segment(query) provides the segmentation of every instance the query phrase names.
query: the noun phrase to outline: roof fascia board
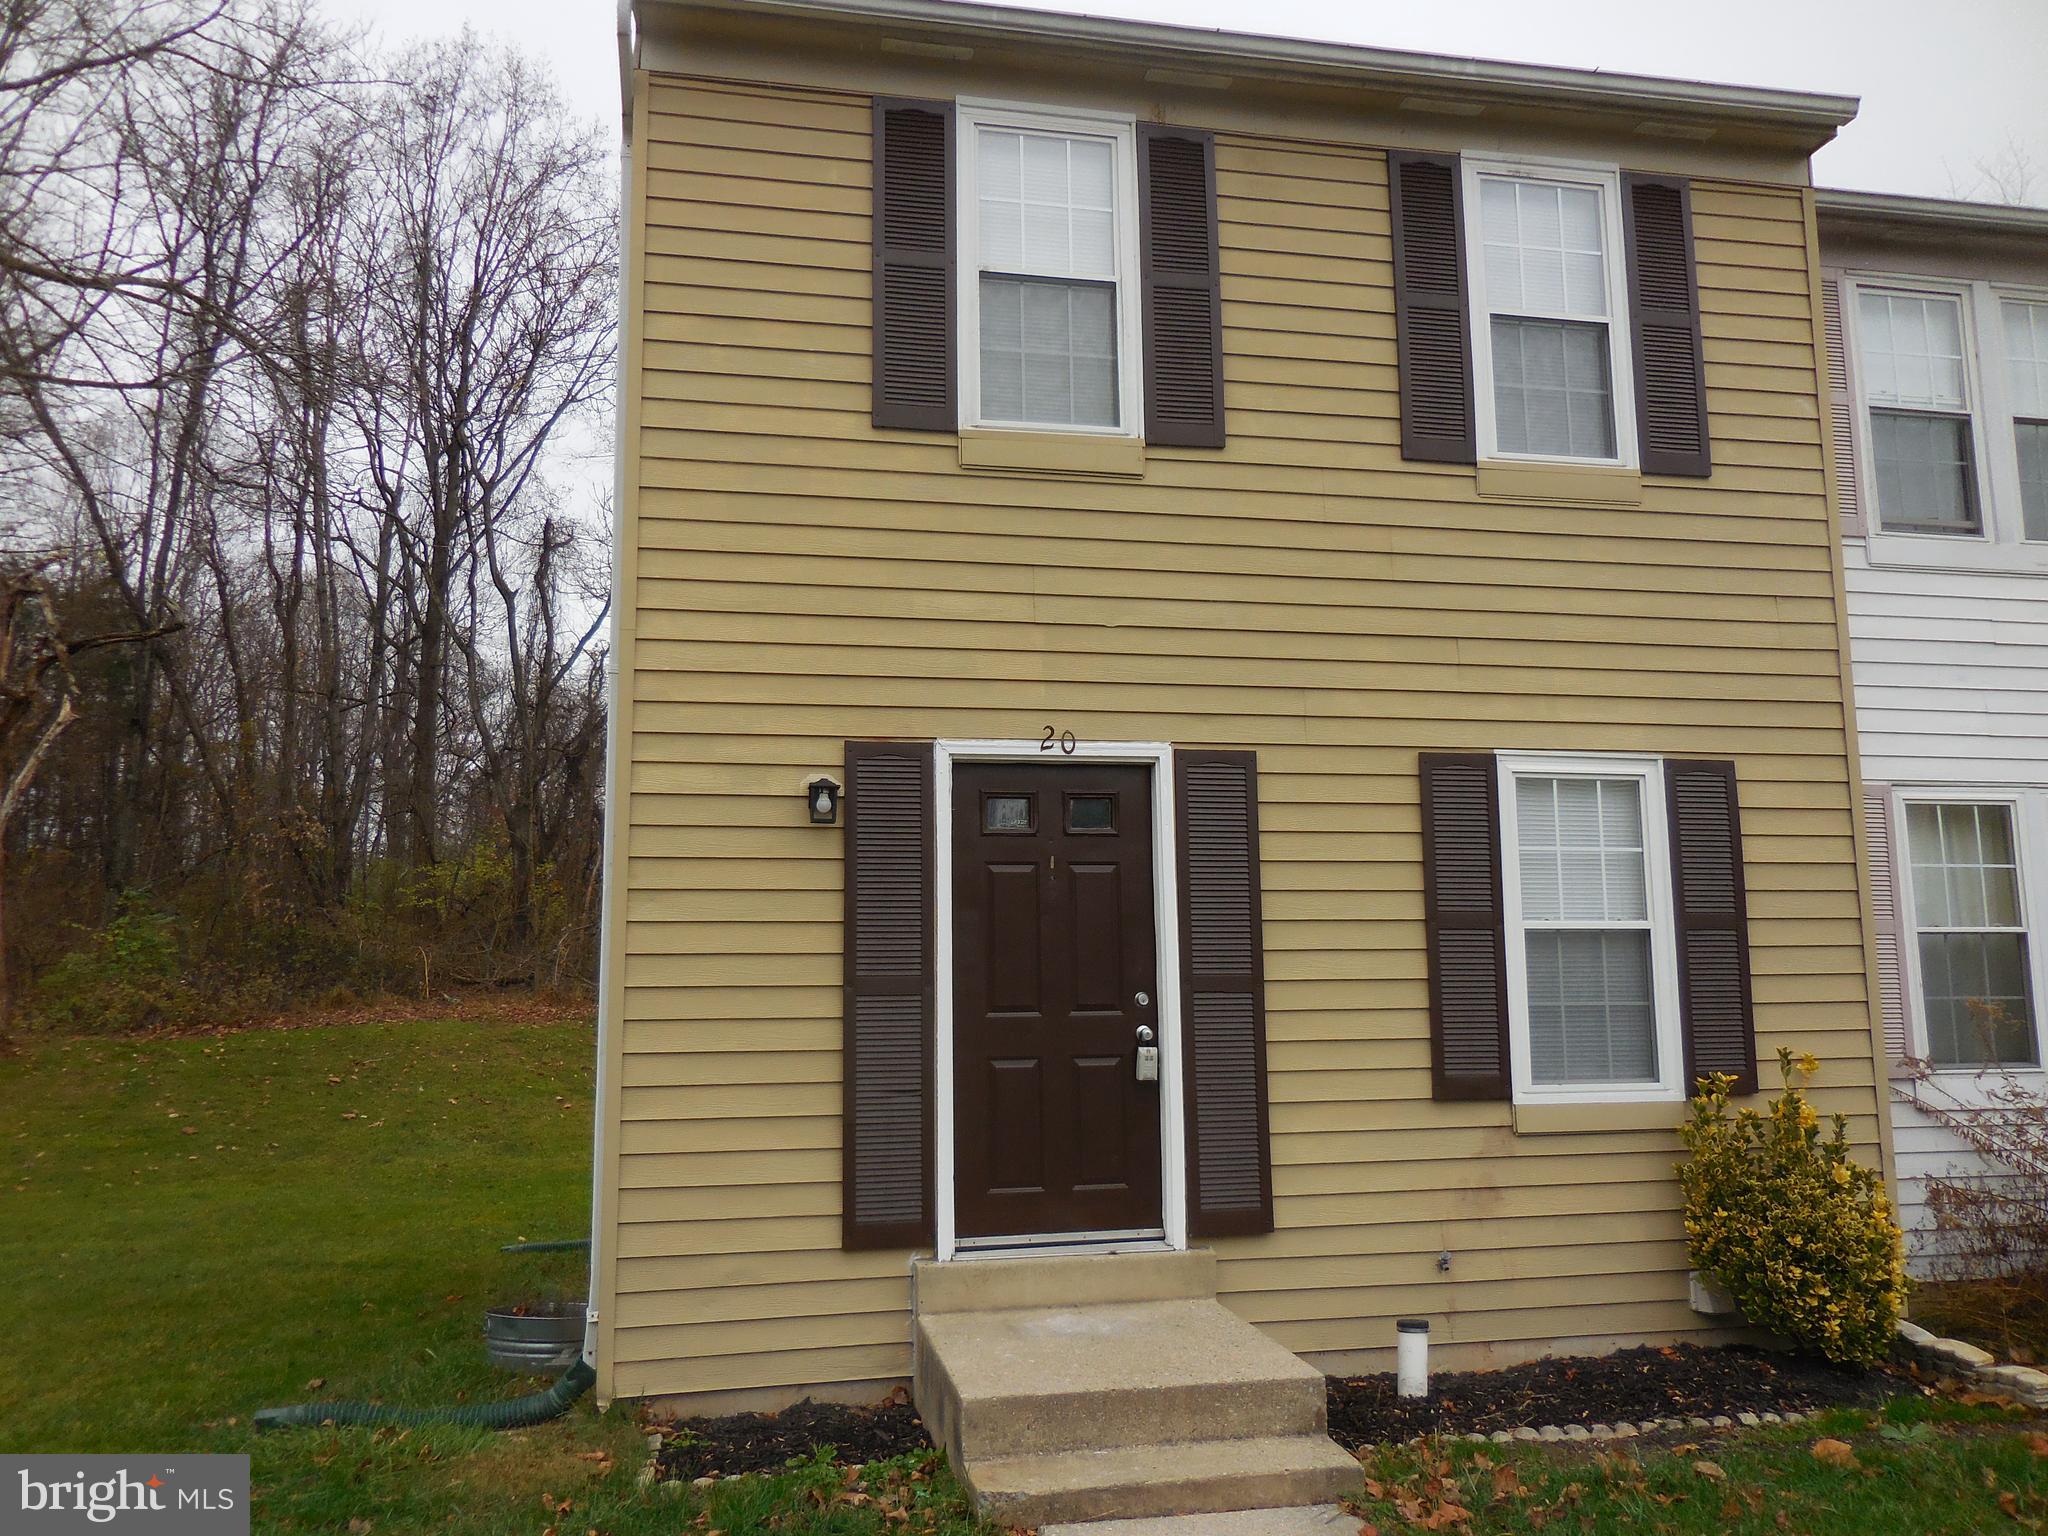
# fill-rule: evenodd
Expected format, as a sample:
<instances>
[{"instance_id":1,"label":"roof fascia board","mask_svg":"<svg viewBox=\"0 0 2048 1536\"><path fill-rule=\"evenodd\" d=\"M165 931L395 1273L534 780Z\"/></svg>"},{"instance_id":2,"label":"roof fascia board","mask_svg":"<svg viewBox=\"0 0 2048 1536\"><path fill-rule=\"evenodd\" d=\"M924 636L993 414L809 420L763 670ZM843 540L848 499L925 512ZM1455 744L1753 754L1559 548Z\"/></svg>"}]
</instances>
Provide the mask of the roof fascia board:
<instances>
[{"instance_id":1,"label":"roof fascia board","mask_svg":"<svg viewBox=\"0 0 2048 1536\"><path fill-rule=\"evenodd\" d=\"M1856 115L1857 98L1480 60L941 0L636 0L646 10L698 11L814 19L880 28L894 25L963 40L982 39L1060 49L1083 49L1225 75L1309 78L1382 90L1456 95L1524 107L1660 114L1680 119L1790 134L1811 151Z\"/></svg>"}]
</instances>

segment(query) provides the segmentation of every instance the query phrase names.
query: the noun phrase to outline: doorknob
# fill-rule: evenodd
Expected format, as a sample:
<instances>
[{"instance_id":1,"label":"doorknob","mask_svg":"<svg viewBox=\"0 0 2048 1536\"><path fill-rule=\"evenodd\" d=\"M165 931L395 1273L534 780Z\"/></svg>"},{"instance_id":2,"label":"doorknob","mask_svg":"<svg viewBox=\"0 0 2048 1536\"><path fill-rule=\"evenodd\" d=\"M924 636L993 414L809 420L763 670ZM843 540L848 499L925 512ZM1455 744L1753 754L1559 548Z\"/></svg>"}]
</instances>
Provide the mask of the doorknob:
<instances>
[{"instance_id":1,"label":"doorknob","mask_svg":"<svg viewBox=\"0 0 2048 1536\"><path fill-rule=\"evenodd\" d=\"M1141 1024L1136 1029L1136 1039L1141 1046L1152 1044L1155 1038L1154 1032L1150 1026Z\"/></svg>"}]
</instances>

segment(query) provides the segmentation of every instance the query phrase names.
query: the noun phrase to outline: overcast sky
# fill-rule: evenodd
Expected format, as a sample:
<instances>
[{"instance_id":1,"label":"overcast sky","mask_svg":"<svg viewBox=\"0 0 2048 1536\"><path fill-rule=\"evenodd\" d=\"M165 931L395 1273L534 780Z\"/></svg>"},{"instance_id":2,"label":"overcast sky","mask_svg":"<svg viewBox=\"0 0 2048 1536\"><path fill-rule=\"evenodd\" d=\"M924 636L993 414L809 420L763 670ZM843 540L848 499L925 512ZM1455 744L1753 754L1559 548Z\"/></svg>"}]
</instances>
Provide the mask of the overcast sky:
<instances>
[{"instance_id":1,"label":"overcast sky","mask_svg":"<svg viewBox=\"0 0 2048 1536\"><path fill-rule=\"evenodd\" d=\"M2019 155L2033 168L2027 202L2048 205L2048 0L1714 0L1698 9L1641 0L1228 0L1079 0L1039 8L1478 57L1860 95L1861 115L1817 157L1817 180L1824 185L1928 195L1994 197L1979 164L2007 166ZM327 0L336 16L368 21L391 41L472 25L549 59L578 112L617 121L614 0Z\"/></svg>"}]
</instances>

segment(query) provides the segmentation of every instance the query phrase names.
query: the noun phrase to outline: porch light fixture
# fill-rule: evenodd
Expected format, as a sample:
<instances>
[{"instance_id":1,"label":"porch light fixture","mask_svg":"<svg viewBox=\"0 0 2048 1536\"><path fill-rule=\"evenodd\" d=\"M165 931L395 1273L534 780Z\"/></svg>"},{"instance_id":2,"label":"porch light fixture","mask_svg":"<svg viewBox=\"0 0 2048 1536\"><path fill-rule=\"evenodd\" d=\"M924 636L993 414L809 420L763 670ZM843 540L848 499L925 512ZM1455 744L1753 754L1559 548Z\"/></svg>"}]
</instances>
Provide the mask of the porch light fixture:
<instances>
[{"instance_id":1,"label":"porch light fixture","mask_svg":"<svg viewBox=\"0 0 2048 1536\"><path fill-rule=\"evenodd\" d=\"M821 825L831 825L837 822L842 788L839 783L828 777L820 777L809 782L805 788L810 823Z\"/></svg>"}]
</instances>

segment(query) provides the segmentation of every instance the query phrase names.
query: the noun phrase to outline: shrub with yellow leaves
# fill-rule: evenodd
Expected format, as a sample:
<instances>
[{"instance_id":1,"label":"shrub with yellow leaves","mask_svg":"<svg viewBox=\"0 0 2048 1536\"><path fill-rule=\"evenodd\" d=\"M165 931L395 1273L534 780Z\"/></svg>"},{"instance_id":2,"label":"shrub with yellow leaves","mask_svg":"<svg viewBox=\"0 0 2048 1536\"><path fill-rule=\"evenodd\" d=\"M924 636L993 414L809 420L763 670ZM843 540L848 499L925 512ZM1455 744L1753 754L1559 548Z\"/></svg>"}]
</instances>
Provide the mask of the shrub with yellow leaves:
<instances>
[{"instance_id":1,"label":"shrub with yellow leaves","mask_svg":"<svg viewBox=\"0 0 2048 1536\"><path fill-rule=\"evenodd\" d=\"M1692 1265L1731 1298L1749 1322L1836 1361L1869 1364L1887 1353L1907 1297L1901 1233L1878 1175L1848 1157L1845 1116L1832 1116L1832 1133L1826 1136L1803 1087L1820 1068L1816 1058L1780 1048L1778 1058L1785 1091L1765 1110L1730 1108L1735 1079L1719 1074L1705 1080L1679 1133L1692 1156L1678 1168L1685 1196L1685 1225Z\"/></svg>"}]
</instances>

